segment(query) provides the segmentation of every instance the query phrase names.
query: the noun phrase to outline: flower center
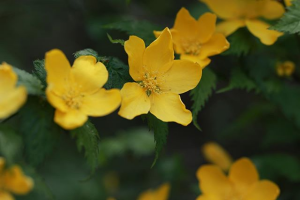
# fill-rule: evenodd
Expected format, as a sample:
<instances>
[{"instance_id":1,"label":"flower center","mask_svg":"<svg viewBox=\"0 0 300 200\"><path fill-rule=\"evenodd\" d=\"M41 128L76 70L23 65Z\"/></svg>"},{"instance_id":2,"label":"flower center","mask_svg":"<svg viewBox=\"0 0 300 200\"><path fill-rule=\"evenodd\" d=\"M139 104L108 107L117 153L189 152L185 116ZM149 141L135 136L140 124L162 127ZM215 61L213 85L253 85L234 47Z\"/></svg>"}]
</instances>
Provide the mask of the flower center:
<instances>
[{"instance_id":1,"label":"flower center","mask_svg":"<svg viewBox=\"0 0 300 200\"><path fill-rule=\"evenodd\" d=\"M157 73L150 73L146 72L143 77L143 80L139 82L140 86L144 88L148 96L150 96L152 92L154 92L159 93L160 91L159 82L157 78Z\"/></svg>"},{"instance_id":2,"label":"flower center","mask_svg":"<svg viewBox=\"0 0 300 200\"><path fill-rule=\"evenodd\" d=\"M79 95L73 90L69 90L67 93L62 96L62 98L65 102L68 107L72 109L77 109L77 111L80 107L82 102L82 97L85 95Z\"/></svg>"},{"instance_id":3,"label":"flower center","mask_svg":"<svg viewBox=\"0 0 300 200\"><path fill-rule=\"evenodd\" d=\"M201 47L201 44L199 42L184 40L186 41L182 41L181 44L183 51L184 49L185 54L196 55L194 56L199 55Z\"/></svg>"}]
</instances>

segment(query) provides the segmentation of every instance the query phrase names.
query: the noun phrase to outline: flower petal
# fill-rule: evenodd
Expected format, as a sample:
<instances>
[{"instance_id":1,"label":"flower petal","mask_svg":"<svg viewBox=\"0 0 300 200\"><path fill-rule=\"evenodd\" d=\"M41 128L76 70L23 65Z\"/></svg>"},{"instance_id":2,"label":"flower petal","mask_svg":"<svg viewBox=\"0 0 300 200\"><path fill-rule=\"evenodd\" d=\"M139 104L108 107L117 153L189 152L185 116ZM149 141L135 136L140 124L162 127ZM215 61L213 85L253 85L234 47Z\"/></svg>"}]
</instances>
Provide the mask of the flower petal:
<instances>
[{"instance_id":1,"label":"flower petal","mask_svg":"<svg viewBox=\"0 0 300 200\"><path fill-rule=\"evenodd\" d=\"M48 87L50 87L57 93L62 93L65 91L65 87L69 84L71 67L69 62L63 52L57 49L55 49L46 53L45 62L45 68L47 72L47 79Z\"/></svg>"},{"instance_id":2,"label":"flower petal","mask_svg":"<svg viewBox=\"0 0 300 200\"><path fill-rule=\"evenodd\" d=\"M172 37L170 32L168 28L165 28L160 36L146 48L144 55L144 59L143 63L145 68L150 72L157 73L157 72L161 72L161 68L168 63L174 60L174 53L173 48Z\"/></svg>"},{"instance_id":3,"label":"flower petal","mask_svg":"<svg viewBox=\"0 0 300 200\"><path fill-rule=\"evenodd\" d=\"M95 93L91 95L86 95L82 100L82 106L81 104L80 110L84 113L89 116L97 117L104 116L109 114L118 108L121 102L121 98L120 91L117 89L105 90L106 89L101 89Z\"/></svg>"},{"instance_id":4,"label":"flower petal","mask_svg":"<svg viewBox=\"0 0 300 200\"><path fill-rule=\"evenodd\" d=\"M201 30L199 33L199 40L201 43L205 43L206 42L211 38L215 31L216 27L216 23L217 17L215 14L210 13L206 13L199 17L198 22L199 25Z\"/></svg>"},{"instance_id":5,"label":"flower petal","mask_svg":"<svg viewBox=\"0 0 300 200\"><path fill-rule=\"evenodd\" d=\"M130 36L128 40L124 43L124 47L126 52L128 56L129 70L129 72L132 78L136 81L141 81L144 74L143 63L143 57L145 50L145 45L144 41L140 38L135 36Z\"/></svg>"},{"instance_id":6,"label":"flower petal","mask_svg":"<svg viewBox=\"0 0 300 200\"><path fill-rule=\"evenodd\" d=\"M243 20L228 20L221 22L217 24L217 26L216 31L225 35L226 36L228 36L235 32L236 30L240 28L245 26L245 21Z\"/></svg>"},{"instance_id":7,"label":"flower petal","mask_svg":"<svg viewBox=\"0 0 300 200\"><path fill-rule=\"evenodd\" d=\"M1 174L5 166L5 159L2 157L0 157L0 174Z\"/></svg>"},{"instance_id":8,"label":"flower petal","mask_svg":"<svg viewBox=\"0 0 300 200\"><path fill-rule=\"evenodd\" d=\"M159 119L165 122L175 122L183 125L186 126L191 123L192 119L192 115L190 111L185 108L185 106L181 100L180 96L178 94L170 93L157 93L153 92L150 96L151 101L151 105L150 112L154 115Z\"/></svg>"},{"instance_id":9,"label":"flower petal","mask_svg":"<svg viewBox=\"0 0 300 200\"><path fill-rule=\"evenodd\" d=\"M171 66L167 72L162 75L162 77L159 77L158 81L162 80L162 84L158 87L164 92L169 92L179 94L186 92L196 87L200 80L202 75L202 69L199 64L191 62L192 61L182 60L174 60L171 64Z\"/></svg>"},{"instance_id":10,"label":"flower petal","mask_svg":"<svg viewBox=\"0 0 300 200\"><path fill-rule=\"evenodd\" d=\"M201 50L199 56L202 60L210 56L216 55L221 53L228 49L230 45L228 41L226 39L224 35L220 33L217 33L213 35L209 41L201 46Z\"/></svg>"},{"instance_id":11,"label":"flower petal","mask_svg":"<svg viewBox=\"0 0 300 200\"><path fill-rule=\"evenodd\" d=\"M251 191L246 195L245 200L276 200L280 193L280 190L278 186L272 182L267 180L263 180L256 183Z\"/></svg>"},{"instance_id":12,"label":"flower petal","mask_svg":"<svg viewBox=\"0 0 300 200\"><path fill-rule=\"evenodd\" d=\"M11 65L8 64L4 62L0 65L0 96L1 94L1 93L5 93L10 90L14 88L17 82L17 76L14 72Z\"/></svg>"},{"instance_id":13,"label":"flower petal","mask_svg":"<svg viewBox=\"0 0 300 200\"><path fill-rule=\"evenodd\" d=\"M63 128L67 130L71 130L79 127L83 125L88 119L87 115L86 115L79 111L74 109L71 109L66 112L61 112L63 111L57 110L55 112L54 121L58 124Z\"/></svg>"},{"instance_id":14,"label":"flower petal","mask_svg":"<svg viewBox=\"0 0 300 200\"><path fill-rule=\"evenodd\" d=\"M17 88L13 88L12 90L8 91L4 94L1 94L0 103L0 119L3 119L8 117L17 112L20 107L26 102L27 96L27 92L25 88L26 87L21 86Z\"/></svg>"},{"instance_id":15,"label":"flower petal","mask_svg":"<svg viewBox=\"0 0 300 200\"><path fill-rule=\"evenodd\" d=\"M220 199L220 200L229 195L232 189L232 186L230 182L219 167L212 165L203 165L197 170L197 174L196 174L199 181L199 185L201 190L204 195L211 196L215 196L214 200L215 199Z\"/></svg>"},{"instance_id":16,"label":"flower petal","mask_svg":"<svg viewBox=\"0 0 300 200\"><path fill-rule=\"evenodd\" d=\"M9 193L2 190L0 192L0 199L3 200L14 200L14 197Z\"/></svg>"},{"instance_id":17,"label":"flower petal","mask_svg":"<svg viewBox=\"0 0 300 200\"><path fill-rule=\"evenodd\" d=\"M21 195L27 194L30 190L32 190L34 183L32 179L31 178L24 175L20 167L18 166L13 166L13 167L6 171L4 175L4 185L5 189L10 191L16 194Z\"/></svg>"},{"instance_id":18,"label":"flower petal","mask_svg":"<svg viewBox=\"0 0 300 200\"><path fill-rule=\"evenodd\" d=\"M135 83L126 83L121 90L122 101L120 110L118 114L123 117L127 119L132 119L137 116L139 115L148 113L150 109L150 100L145 91L139 84Z\"/></svg>"},{"instance_id":19,"label":"flower petal","mask_svg":"<svg viewBox=\"0 0 300 200\"><path fill-rule=\"evenodd\" d=\"M285 12L285 10L282 4L277 1L271 0L265 0L265 4L263 9L261 9L261 14L264 18L269 19L271 20L280 18Z\"/></svg>"},{"instance_id":20,"label":"flower petal","mask_svg":"<svg viewBox=\"0 0 300 200\"><path fill-rule=\"evenodd\" d=\"M93 93L103 86L107 81L108 79L108 72L105 66L101 62L97 62L95 57L93 56L80 56L80 57L76 59L74 63L71 71L72 81L72 89L74 89L81 92L81 93L88 94Z\"/></svg>"},{"instance_id":21,"label":"flower petal","mask_svg":"<svg viewBox=\"0 0 300 200\"><path fill-rule=\"evenodd\" d=\"M166 183L162 185L155 191L156 194L156 198L154 199L161 200L167 200L169 196L170 186L170 184Z\"/></svg>"},{"instance_id":22,"label":"flower petal","mask_svg":"<svg viewBox=\"0 0 300 200\"><path fill-rule=\"evenodd\" d=\"M59 111L65 112L69 109L65 101L62 97L58 95L48 87L46 90L46 94L48 102L55 108L61 110Z\"/></svg>"},{"instance_id":23,"label":"flower petal","mask_svg":"<svg viewBox=\"0 0 300 200\"><path fill-rule=\"evenodd\" d=\"M201 195L195 200L223 200L223 198L221 197L216 196L212 194L213 195Z\"/></svg>"},{"instance_id":24,"label":"flower petal","mask_svg":"<svg viewBox=\"0 0 300 200\"><path fill-rule=\"evenodd\" d=\"M266 45L271 45L275 43L279 37L283 35L283 33L274 30L270 30L268 29L270 25L266 23L259 20L246 20L246 23L247 27L252 34L260 39L261 42Z\"/></svg>"},{"instance_id":25,"label":"flower petal","mask_svg":"<svg viewBox=\"0 0 300 200\"><path fill-rule=\"evenodd\" d=\"M199 56L197 56L186 54L181 54L180 57L181 60L188 60L199 64L202 69L203 69L208 65L210 64L211 60L208 58L202 59L201 60Z\"/></svg>"},{"instance_id":26,"label":"flower petal","mask_svg":"<svg viewBox=\"0 0 300 200\"><path fill-rule=\"evenodd\" d=\"M221 0L199 0L205 3L209 8L221 18L226 19L233 19L239 17L239 13L240 15L238 4L235 2L238 0L225 0L227 1Z\"/></svg>"},{"instance_id":27,"label":"flower petal","mask_svg":"<svg viewBox=\"0 0 300 200\"><path fill-rule=\"evenodd\" d=\"M259 180L259 176L255 166L254 165L248 158L242 158L238 160L231 166L231 168L229 174L229 178L234 184L236 188L240 194L244 194L247 193L250 188Z\"/></svg>"}]
</instances>

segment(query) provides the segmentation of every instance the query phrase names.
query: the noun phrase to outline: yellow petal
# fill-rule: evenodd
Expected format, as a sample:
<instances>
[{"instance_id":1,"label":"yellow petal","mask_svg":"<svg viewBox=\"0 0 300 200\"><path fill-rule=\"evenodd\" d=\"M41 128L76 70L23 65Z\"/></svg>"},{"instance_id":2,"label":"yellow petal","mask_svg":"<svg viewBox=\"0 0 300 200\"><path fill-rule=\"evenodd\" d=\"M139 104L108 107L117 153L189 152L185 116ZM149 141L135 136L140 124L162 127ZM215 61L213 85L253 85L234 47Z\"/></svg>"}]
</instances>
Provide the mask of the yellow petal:
<instances>
[{"instance_id":1,"label":"yellow petal","mask_svg":"<svg viewBox=\"0 0 300 200\"><path fill-rule=\"evenodd\" d=\"M50 104L55 108L60 110L60 111L65 112L70 109L68 107L66 103L66 102L61 96L57 94L53 91L52 91L50 87L47 87L46 92L47 99Z\"/></svg>"},{"instance_id":2,"label":"yellow petal","mask_svg":"<svg viewBox=\"0 0 300 200\"><path fill-rule=\"evenodd\" d=\"M202 70L199 64L191 62L192 61L182 60L174 60L171 64L171 66L167 72L162 75L163 76L158 79L158 81L162 80L162 84L158 87L164 92L169 92L179 94L186 92L196 87L200 80L202 75Z\"/></svg>"},{"instance_id":3,"label":"yellow petal","mask_svg":"<svg viewBox=\"0 0 300 200\"><path fill-rule=\"evenodd\" d=\"M230 45L229 46L229 42L226 39L224 35L220 33L215 33L208 42L202 45L199 56L201 58L199 59L204 59L210 56L216 55L221 53L228 49Z\"/></svg>"},{"instance_id":4,"label":"yellow petal","mask_svg":"<svg viewBox=\"0 0 300 200\"><path fill-rule=\"evenodd\" d=\"M216 22L217 16L214 14L210 13L206 13L199 17L198 22L199 25L201 30L199 33L199 40L201 43L205 43L206 42L211 38L215 31L216 27Z\"/></svg>"},{"instance_id":5,"label":"yellow petal","mask_svg":"<svg viewBox=\"0 0 300 200\"><path fill-rule=\"evenodd\" d=\"M144 61L143 63L146 69L150 72L156 73L161 71L161 68L168 63L174 60L174 53L173 48L172 37L170 32L168 28L165 28L160 36L146 48L144 55Z\"/></svg>"},{"instance_id":6,"label":"yellow petal","mask_svg":"<svg viewBox=\"0 0 300 200\"><path fill-rule=\"evenodd\" d=\"M0 190L0 199L3 200L14 200L14 197L9 193L2 190Z\"/></svg>"},{"instance_id":7,"label":"yellow petal","mask_svg":"<svg viewBox=\"0 0 300 200\"><path fill-rule=\"evenodd\" d=\"M17 88L12 88L12 90L8 91L4 94L0 94L0 119L3 119L8 117L17 112L20 107L26 102L27 97L27 93L25 87L21 86Z\"/></svg>"},{"instance_id":8,"label":"yellow petal","mask_svg":"<svg viewBox=\"0 0 300 200\"><path fill-rule=\"evenodd\" d=\"M106 89L101 89L95 93L90 95L86 95L82 100L82 104L80 108L80 110L84 113L89 116L97 117L104 116L109 114L118 108L121 102L121 98L120 91L117 89L105 90Z\"/></svg>"},{"instance_id":9,"label":"yellow petal","mask_svg":"<svg viewBox=\"0 0 300 200\"><path fill-rule=\"evenodd\" d=\"M223 200L224 198L213 195L203 195L199 196L196 200Z\"/></svg>"},{"instance_id":10,"label":"yellow petal","mask_svg":"<svg viewBox=\"0 0 300 200\"><path fill-rule=\"evenodd\" d=\"M48 87L52 88L56 93L62 93L64 92L67 85L69 85L71 67L69 62L63 52L57 49L55 49L46 53L45 62L45 68L47 72L47 79Z\"/></svg>"},{"instance_id":11,"label":"yellow petal","mask_svg":"<svg viewBox=\"0 0 300 200\"><path fill-rule=\"evenodd\" d=\"M0 66L0 94L12 89L13 88L14 88L17 82L17 76L14 72L11 65L8 64L4 62Z\"/></svg>"},{"instance_id":12,"label":"yellow petal","mask_svg":"<svg viewBox=\"0 0 300 200\"><path fill-rule=\"evenodd\" d=\"M270 25L266 23L259 20L246 20L246 23L247 27L252 34L260 39L261 42L266 45L271 45L275 43L279 37L283 35L283 33L274 30L270 30L268 29Z\"/></svg>"},{"instance_id":13,"label":"yellow petal","mask_svg":"<svg viewBox=\"0 0 300 200\"><path fill-rule=\"evenodd\" d=\"M188 60L199 64L202 69L203 69L208 65L210 64L211 60L208 58L202 59L201 60L199 56L192 55L186 54L181 54L180 57L181 60Z\"/></svg>"},{"instance_id":14,"label":"yellow petal","mask_svg":"<svg viewBox=\"0 0 300 200\"><path fill-rule=\"evenodd\" d=\"M245 194L259 179L259 176L255 166L254 165L248 158L242 158L238 160L231 166L231 168L229 174L229 178L234 184L237 191L241 194Z\"/></svg>"},{"instance_id":15,"label":"yellow petal","mask_svg":"<svg viewBox=\"0 0 300 200\"><path fill-rule=\"evenodd\" d=\"M181 54L184 53L184 49L182 47L182 37L183 37L181 33L180 32L180 31L173 29L170 30L170 31L172 35L173 45L174 50L177 54Z\"/></svg>"},{"instance_id":16,"label":"yellow petal","mask_svg":"<svg viewBox=\"0 0 300 200\"><path fill-rule=\"evenodd\" d=\"M144 41L140 38L135 36L130 36L128 40L124 43L124 47L126 52L128 56L129 70L129 72L132 78L136 81L141 81L144 74L145 73L143 67L143 57L145 50L145 45Z\"/></svg>"},{"instance_id":17,"label":"yellow petal","mask_svg":"<svg viewBox=\"0 0 300 200\"><path fill-rule=\"evenodd\" d=\"M240 16L239 8L240 10L240 8L237 3L236 0L225 0L227 1L221 0L199 0L205 3L209 8L221 18L226 19L232 19L236 18Z\"/></svg>"},{"instance_id":18,"label":"yellow petal","mask_svg":"<svg viewBox=\"0 0 300 200\"><path fill-rule=\"evenodd\" d=\"M13 167L6 171L4 175L4 188L16 194L21 195L27 194L27 193L31 191L34 185L34 183L32 179L31 178L24 175L20 167L18 166L13 166Z\"/></svg>"},{"instance_id":19,"label":"yellow petal","mask_svg":"<svg viewBox=\"0 0 300 200\"><path fill-rule=\"evenodd\" d=\"M288 7L292 5L292 0L284 0L286 5L287 7L288 5Z\"/></svg>"},{"instance_id":20,"label":"yellow petal","mask_svg":"<svg viewBox=\"0 0 300 200\"><path fill-rule=\"evenodd\" d=\"M0 157L0 174L1 174L4 168L5 164L5 159L2 157Z\"/></svg>"},{"instance_id":21,"label":"yellow petal","mask_svg":"<svg viewBox=\"0 0 300 200\"><path fill-rule=\"evenodd\" d=\"M219 167L212 165L203 165L198 169L197 174L196 174L199 181L199 185L201 190L204 195L210 196L214 196L217 198L221 198L220 200L229 195L232 189L232 186L230 182Z\"/></svg>"},{"instance_id":22,"label":"yellow petal","mask_svg":"<svg viewBox=\"0 0 300 200\"><path fill-rule=\"evenodd\" d=\"M148 113L150 109L150 100L145 91L139 84L135 83L126 83L121 90L122 101L120 110L118 114L123 117L127 119L132 119L137 116L139 115Z\"/></svg>"},{"instance_id":23,"label":"yellow petal","mask_svg":"<svg viewBox=\"0 0 300 200\"><path fill-rule=\"evenodd\" d=\"M244 20L228 20L221 22L217 24L216 32L218 32L224 34L226 36L228 36L235 32L236 30L240 28L245 26L246 25Z\"/></svg>"},{"instance_id":24,"label":"yellow petal","mask_svg":"<svg viewBox=\"0 0 300 200\"><path fill-rule=\"evenodd\" d=\"M209 142L202 146L203 153L206 159L210 162L217 165L222 169L225 171L228 171L232 163L232 159L228 152L224 149L218 144L214 142Z\"/></svg>"},{"instance_id":25,"label":"yellow petal","mask_svg":"<svg viewBox=\"0 0 300 200\"><path fill-rule=\"evenodd\" d=\"M269 19L271 20L280 18L285 12L285 10L282 4L277 1L271 0L265 0L265 4L263 9L261 9L261 16L262 16L267 19Z\"/></svg>"},{"instance_id":26,"label":"yellow petal","mask_svg":"<svg viewBox=\"0 0 300 200\"><path fill-rule=\"evenodd\" d=\"M66 112L61 112L63 111L57 110L55 112L54 121L58 124L63 128L67 130L69 130L77 128L82 126L88 119L87 115L86 115L79 111L74 109L71 109Z\"/></svg>"},{"instance_id":27,"label":"yellow petal","mask_svg":"<svg viewBox=\"0 0 300 200\"><path fill-rule=\"evenodd\" d=\"M165 122L175 122L183 125L186 126L191 123L192 119L192 115L190 111L186 109L186 108L178 94L170 93L157 93L153 92L150 96L151 101L151 105L150 112L154 115L159 119Z\"/></svg>"},{"instance_id":28,"label":"yellow petal","mask_svg":"<svg viewBox=\"0 0 300 200\"><path fill-rule=\"evenodd\" d=\"M100 62L96 62L96 58L92 56L80 56L80 57L76 59L74 63L71 71L72 79L72 89L79 91L84 94L89 94L95 92L100 88L107 82L108 78L108 72L105 66Z\"/></svg>"},{"instance_id":29,"label":"yellow petal","mask_svg":"<svg viewBox=\"0 0 300 200\"><path fill-rule=\"evenodd\" d=\"M149 190L144 192L139 195L138 200L167 200L169 196L170 186L168 183L166 183L162 185L156 190Z\"/></svg>"},{"instance_id":30,"label":"yellow petal","mask_svg":"<svg viewBox=\"0 0 300 200\"><path fill-rule=\"evenodd\" d=\"M246 195L245 200L276 200L280 193L280 190L278 186L272 182L267 180L263 180L258 182L257 182L252 190Z\"/></svg>"},{"instance_id":31,"label":"yellow petal","mask_svg":"<svg viewBox=\"0 0 300 200\"><path fill-rule=\"evenodd\" d=\"M156 38L160 36L162 32L163 31L153 31L154 34Z\"/></svg>"}]
</instances>

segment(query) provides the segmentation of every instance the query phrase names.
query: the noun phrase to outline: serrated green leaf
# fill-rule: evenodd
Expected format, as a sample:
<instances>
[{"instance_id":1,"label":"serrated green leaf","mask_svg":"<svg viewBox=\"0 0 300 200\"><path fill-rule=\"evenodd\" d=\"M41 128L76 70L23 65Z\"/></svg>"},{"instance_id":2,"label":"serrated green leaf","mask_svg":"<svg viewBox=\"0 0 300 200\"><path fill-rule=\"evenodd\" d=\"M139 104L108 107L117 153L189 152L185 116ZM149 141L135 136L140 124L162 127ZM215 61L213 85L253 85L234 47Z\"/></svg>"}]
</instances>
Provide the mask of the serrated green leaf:
<instances>
[{"instance_id":1,"label":"serrated green leaf","mask_svg":"<svg viewBox=\"0 0 300 200\"><path fill-rule=\"evenodd\" d=\"M108 89L115 88L121 89L126 82L131 82L133 81L130 75L129 74L129 67L122 62L117 58L113 57L100 57L99 60L103 63L104 63L108 71L109 75L108 81L107 82L104 86L104 88Z\"/></svg>"},{"instance_id":2,"label":"serrated green leaf","mask_svg":"<svg viewBox=\"0 0 300 200\"><path fill-rule=\"evenodd\" d=\"M200 82L199 83L196 88L193 89L190 93L193 103L192 108L193 119L193 123L197 129L198 128L200 131L201 129L197 122L197 116L198 114L204 106L209 97L213 94L212 93L216 86L217 78L213 71L211 69L207 68L206 67L203 71L202 77Z\"/></svg>"},{"instance_id":3,"label":"serrated green leaf","mask_svg":"<svg viewBox=\"0 0 300 200\"><path fill-rule=\"evenodd\" d=\"M74 57L77 58L81 56L94 56L97 60L98 58L98 54L95 50L91 49L87 48L89 49L84 49L76 52L74 53Z\"/></svg>"},{"instance_id":4,"label":"serrated green leaf","mask_svg":"<svg viewBox=\"0 0 300 200\"><path fill-rule=\"evenodd\" d=\"M276 30L282 32L290 33L291 34L300 33L300 1L298 0L294 0L292 6L291 6L287 8L288 10L280 20L278 23L273 26L270 27L271 30Z\"/></svg>"},{"instance_id":5,"label":"serrated green leaf","mask_svg":"<svg viewBox=\"0 0 300 200\"><path fill-rule=\"evenodd\" d=\"M7 126L3 124L1 124L0 127L0 154L5 157L6 160L8 164L13 164L17 156L21 151L22 144L22 140L21 138L12 128Z\"/></svg>"},{"instance_id":6,"label":"serrated green leaf","mask_svg":"<svg viewBox=\"0 0 300 200\"><path fill-rule=\"evenodd\" d=\"M47 87L46 76L47 78L47 73L45 69L45 60L36 60L33 62L34 68L33 74L41 81L41 82L43 86L43 88L46 88Z\"/></svg>"},{"instance_id":7,"label":"serrated green leaf","mask_svg":"<svg viewBox=\"0 0 300 200\"><path fill-rule=\"evenodd\" d=\"M32 97L28 99L26 104L20 111L20 118L19 131L23 137L25 149L25 155L29 163L35 166L40 164L53 150L56 145L57 145L61 130L58 125L54 123L54 109L46 102L42 98Z\"/></svg>"},{"instance_id":8,"label":"serrated green leaf","mask_svg":"<svg viewBox=\"0 0 300 200\"><path fill-rule=\"evenodd\" d=\"M100 145L99 147L100 138L97 130L93 124L89 121L87 121L83 126L78 128L71 131L72 136L77 138L76 139L77 147L80 152L84 149L85 153L84 153L87 160L87 162L93 171L98 167L99 163L99 159Z\"/></svg>"},{"instance_id":9,"label":"serrated green leaf","mask_svg":"<svg viewBox=\"0 0 300 200\"><path fill-rule=\"evenodd\" d=\"M112 39L112 38L107 32L107 36L111 43L116 44L122 44L120 45L124 46L124 40L120 39Z\"/></svg>"},{"instance_id":10,"label":"serrated green leaf","mask_svg":"<svg viewBox=\"0 0 300 200\"><path fill-rule=\"evenodd\" d=\"M168 123L162 121L157 118L153 115L149 113L148 115L147 113L147 118L148 126L150 130L153 130L154 134L155 144L156 142L155 151L155 158L153 162L151 167L153 167L155 165L158 158L163 148L167 141L167 136L169 131L168 128Z\"/></svg>"},{"instance_id":11,"label":"serrated green leaf","mask_svg":"<svg viewBox=\"0 0 300 200\"><path fill-rule=\"evenodd\" d=\"M42 91L43 86L41 82L38 78L27 72L20 69L14 67L13 69L14 71L18 76L18 85L22 85L26 87L28 94L35 95L39 95L43 94L43 89Z\"/></svg>"}]
</instances>

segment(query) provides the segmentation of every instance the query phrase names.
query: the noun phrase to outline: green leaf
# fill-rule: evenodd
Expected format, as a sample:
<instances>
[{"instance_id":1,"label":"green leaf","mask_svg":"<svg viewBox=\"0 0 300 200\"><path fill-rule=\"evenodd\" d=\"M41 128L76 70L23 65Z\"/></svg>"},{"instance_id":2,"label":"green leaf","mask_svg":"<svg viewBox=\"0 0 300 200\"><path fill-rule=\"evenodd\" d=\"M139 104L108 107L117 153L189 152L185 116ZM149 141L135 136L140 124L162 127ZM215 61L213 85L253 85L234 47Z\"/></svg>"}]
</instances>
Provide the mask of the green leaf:
<instances>
[{"instance_id":1,"label":"green leaf","mask_svg":"<svg viewBox=\"0 0 300 200\"><path fill-rule=\"evenodd\" d=\"M129 35L134 35L139 37L143 39L144 40L146 45L148 45L153 41L155 40L155 37L153 33L154 30L162 30L162 28L148 21L142 20L141 21L134 19L124 19L104 26L104 28L109 29L123 31L127 33Z\"/></svg>"},{"instance_id":2,"label":"green leaf","mask_svg":"<svg viewBox=\"0 0 300 200\"><path fill-rule=\"evenodd\" d=\"M193 103L192 108L193 120L194 126L200 130L202 130L201 129L197 122L197 116L200 111L201 111L209 97L211 96L213 91L216 87L217 78L213 71L211 69L207 68L206 67L203 71L202 77L200 82L199 83L190 93Z\"/></svg>"},{"instance_id":3,"label":"green leaf","mask_svg":"<svg viewBox=\"0 0 300 200\"><path fill-rule=\"evenodd\" d=\"M46 76L47 78L47 73L45 69L45 60L35 60L33 63L35 70L34 69L33 73L41 82L43 86L43 88L46 88L47 87Z\"/></svg>"},{"instance_id":4,"label":"green leaf","mask_svg":"<svg viewBox=\"0 0 300 200\"><path fill-rule=\"evenodd\" d=\"M112 39L112 38L107 32L107 36L111 43L116 44L122 44L120 45L124 46L124 40L120 39Z\"/></svg>"},{"instance_id":5,"label":"green leaf","mask_svg":"<svg viewBox=\"0 0 300 200\"><path fill-rule=\"evenodd\" d=\"M39 95L43 94L43 89L42 91L43 86L41 82L38 78L27 72L20 69L14 67L13 69L14 71L18 76L18 85L22 85L26 87L28 94L35 95Z\"/></svg>"},{"instance_id":6,"label":"green leaf","mask_svg":"<svg viewBox=\"0 0 300 200\"><path fill-rule=\"evenodd\" d=\"M32 97L28 99L26 104L20 111L20 118L19 131L23 137L25 149L25 155L29 163L35 166L40 164L53 150L56 145L57 145L61 130L58 125L55 124L53 120L54 118L54 110L47 102L40 98Z\"/></svg>"},{"instance_id":7,"label":"green leaf","mask_svg":"<svg viewBox=\"0 0 300 200\"><path fill-rule=\"evenodd\" d=\"M261 179L266 179L277 180L280 178L285 178L293 182L300 181L300 162L298 158L291 155L285 154L279 153L281 154L269 154L256 156L252 158L258 169Z\"/></svg>"},{"instance_id":8,"label":"green leaf","mask_svg":"<svg viewBox=\"0 0 300 200\"><path fill-rule=\"evenodd\" d=\"M87 160L87 162L93 171L98 167L99 163L99 156L100 148L99 144L100 138L97 130L93 124L89 121L87 121L83 126L78 128L71 131L71 134L77 139L76 144L77 142L77 147L80 152L84 149L85 151L85 156Z\"/></svg>"},{"instance_id":9,"label":"green leaf","mask_svg":"<svg viewBox=\"0 0 300 200\"><path fill-rule=\"evenodd\" d=\"M149 113L147 116L147 120L149 129L152 130L153 130L154 134L155 143L156 143L155 149L156 155L151 167L152 167L155 165L160 153L167 141L167 136L169 131L168 128L168 123L162 121L158 119L153 115Z\"/></svg>"},{"instance_id":10,"label":"green leaf","mask_svg":"<svg viewBox=\"0 0 300 200\"><path fill-rule=\"evenodd\" d=\"M94 56L97 60L98 58L98 54L95 50L91 49L88 48L88 49L81 50L74 53L74 57L77 58L81 56Z\"/></svg>"},{"instance_id":11,"label":"green leaf","mask_svg":"<svg viewBox=\"0 0 300 200\"><path fill-rule=\"evenodd\" d=\"M121 89L125 83L133 81L130 75L129 74L129 67L122 62L117 58L113 57L100 57L99 60L103 63L104 63L107 69L109 74L109 78L107 82L104 86L107 89L116 88Z\"/></svg>"},{"instance_id":12,"label":"green leaf","mask_svg":"<svg viewBox=\"0 0 300 200\"><path fill-rule=\"evenodd\" d=\"M5 125L1 124L0 127L0 154L5 157L5 158L9 165L10 164L14 163L16 158L19 154L21 151L22 144L22 140L20 136L16 134L16 132L11 128Z\"/></svg>"},{"instance_id":13,"label":"green leaf","mask_svg":"<svg viewBox=\"0 0 300 200\"><path fill-rule=\"evenodd\" d=\"M247 91L256 90L257 93L258 91L258 90L254 81L247 76L242 70L240 67L235 67L231 72L231 76L230 81L228 86L222 89L217 91L217 93L220 93L229 91L233 89L244 89Z\"/></svg>"},{"instance_id":14,"label":"green leaf","mask_svg":"<svg viewBox=\"0 0 300 200\"><path fill-rule=\"evenodd\" d=\"M300 1L296 0L294 0L293 3L293 5L287 8L288 10L280 20L278 23L271 27L269 28L272 30L276 30L282 32L290 33L291 34L300 33Z\"/></svg>"}]
</instances>

